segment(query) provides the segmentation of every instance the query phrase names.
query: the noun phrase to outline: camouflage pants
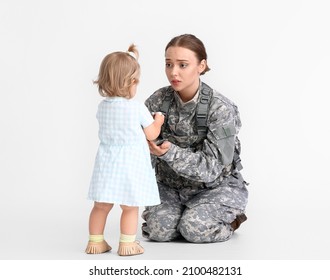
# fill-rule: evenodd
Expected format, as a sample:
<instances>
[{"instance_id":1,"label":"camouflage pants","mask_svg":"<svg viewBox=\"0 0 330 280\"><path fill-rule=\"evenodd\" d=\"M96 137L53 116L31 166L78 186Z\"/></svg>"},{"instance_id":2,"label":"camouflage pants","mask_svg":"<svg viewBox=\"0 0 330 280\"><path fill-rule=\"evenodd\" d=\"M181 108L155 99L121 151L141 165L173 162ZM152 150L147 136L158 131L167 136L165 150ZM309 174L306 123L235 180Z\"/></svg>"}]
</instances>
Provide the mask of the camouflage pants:
<instances>
[{"instance_id":1,"label":"camouflage pants","mask_svg":"<svg viewBox=\"0 0 330 280\"><path fill-rule=\"evenodd\" d=\"M168 186L164 184L159 183L159 190L162 203L156 206L147 207L142 214L142 218L146 221L142 226L142 233L144 237L156 241L170 241L182 237L190 242L199 243L227 241L232 236L233 232L230 223L235 219L238 214L245 213L242 209L235 208L227 206L222 203L223 199L219 188L215 189L206 189L197 191L187 188L180 190Z\"/></svg>"}]
</instances>

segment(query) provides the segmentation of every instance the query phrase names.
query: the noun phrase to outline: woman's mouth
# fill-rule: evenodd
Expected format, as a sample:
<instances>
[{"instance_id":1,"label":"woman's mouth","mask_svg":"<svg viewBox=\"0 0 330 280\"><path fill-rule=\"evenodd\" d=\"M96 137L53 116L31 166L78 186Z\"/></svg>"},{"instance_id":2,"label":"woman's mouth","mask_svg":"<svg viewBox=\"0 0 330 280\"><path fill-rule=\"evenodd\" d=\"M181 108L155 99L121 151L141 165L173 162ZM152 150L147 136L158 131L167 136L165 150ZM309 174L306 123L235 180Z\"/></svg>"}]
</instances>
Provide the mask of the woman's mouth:
<instances>
[{"instance_id":1,"label":"woman's mouth","mask_svg":"<svg viewBox=\"0 0 330 280\"><path fill-rule=\"evenodd\" d=\"M171 83L172 86L178 86L180 82L179 80L172 80Z\"/></svg>"}]
</instances>

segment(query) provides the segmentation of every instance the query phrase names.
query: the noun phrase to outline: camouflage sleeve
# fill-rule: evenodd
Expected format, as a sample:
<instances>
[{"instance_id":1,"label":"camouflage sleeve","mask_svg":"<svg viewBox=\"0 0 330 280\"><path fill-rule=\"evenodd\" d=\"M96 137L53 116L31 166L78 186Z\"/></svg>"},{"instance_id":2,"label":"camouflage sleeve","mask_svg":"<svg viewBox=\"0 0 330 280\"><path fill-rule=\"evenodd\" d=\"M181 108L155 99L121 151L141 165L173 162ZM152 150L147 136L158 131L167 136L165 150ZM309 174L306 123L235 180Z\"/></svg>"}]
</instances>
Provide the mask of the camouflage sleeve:
<instances>
[{"instance_id":1,"label":"camouflage sleeve","mask_svg":"<svg viewBox=\"0 0 330 280\"><path fill-rule=\"evenodd\" d=\"M163 94L163 89L159 89L150 96L145 102L146 107L148 108L150 112L157 112L159 109L163 101L163 97L164 93Z\"/></svg>"},{"instance_id":2,"label":"camouflage sleeve","mask_svg":"<svg viewBox=\"0 0 330 280\"><path fill-rule=\"evenodd\" d=\"M233 108L228 104L217 101L211 103L209 116L208 119L208 131L206 139L203 142L202 148L196 152L189 148L182 148L176 145L172 144L170 150L165 154L159 158L164 161L179 175L191 180L206 183L210 183L216 180L221 174L224 168L232 163L234 154L235 144L235 138L236 132Z\"/></svg>"}]
</instances>

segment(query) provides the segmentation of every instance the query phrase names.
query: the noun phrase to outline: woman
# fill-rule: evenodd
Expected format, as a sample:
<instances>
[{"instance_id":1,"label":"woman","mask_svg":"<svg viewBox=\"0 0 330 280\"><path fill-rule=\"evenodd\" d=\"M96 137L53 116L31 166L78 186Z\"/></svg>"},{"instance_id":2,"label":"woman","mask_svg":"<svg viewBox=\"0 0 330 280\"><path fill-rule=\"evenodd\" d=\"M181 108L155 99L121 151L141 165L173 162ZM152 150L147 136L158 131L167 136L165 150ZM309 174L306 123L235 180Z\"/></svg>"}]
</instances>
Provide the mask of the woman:
<instances>
[{"instance_id":1,"label":"woman","mask_svg":"<svg viewBox=\"0 0 330 280\"><path fill-rule=\"evenodd\" d=\"M210 70L207 64L207 56L205 48L201 40L190 34L185 34L173 38L165 48L166 68L166 74L171 86L161 88L146 100L146 105L151 112L163 111L166 119L158 142L149 141L149 147L155 166L161 201L160 205L147 207L142 215L145 222L142 226L142 233L144 237L157 241L169 241L182 237L188 241L197 243L226 241L230 238L235 230L247 219L244 213L247 204L248 194L246 183L239 172L241 168L239 156L240 144L237 135L241 126L240 118L236 105L218 92L200 81L200 76Z\"/></svg>"}]
</instances>

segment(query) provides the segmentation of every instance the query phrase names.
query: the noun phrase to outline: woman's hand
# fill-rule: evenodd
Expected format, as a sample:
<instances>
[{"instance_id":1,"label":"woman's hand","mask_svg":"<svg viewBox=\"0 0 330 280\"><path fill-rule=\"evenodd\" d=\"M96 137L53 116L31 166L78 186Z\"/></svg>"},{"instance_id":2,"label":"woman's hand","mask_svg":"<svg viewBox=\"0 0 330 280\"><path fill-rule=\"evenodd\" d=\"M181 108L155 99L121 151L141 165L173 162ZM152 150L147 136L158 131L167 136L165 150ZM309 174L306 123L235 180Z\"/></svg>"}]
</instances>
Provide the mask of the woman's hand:
<instances>
[{"instance_id":1,"label":"woman's hand","mask_svg":"<svg viewBox=\"0 0 330 280\"><path fill-rule=\"evenodd\" d=\"M170 148L171 147L171 143L168 141L164 141L162 144L158 145L153 141L148 141L149 149L150 149L150 153L156 156L161 156L165 154Z\"/></svg>"}]
</instances>

